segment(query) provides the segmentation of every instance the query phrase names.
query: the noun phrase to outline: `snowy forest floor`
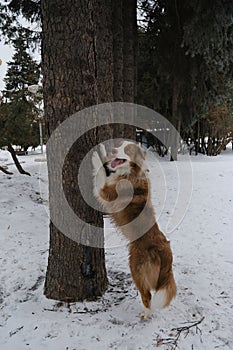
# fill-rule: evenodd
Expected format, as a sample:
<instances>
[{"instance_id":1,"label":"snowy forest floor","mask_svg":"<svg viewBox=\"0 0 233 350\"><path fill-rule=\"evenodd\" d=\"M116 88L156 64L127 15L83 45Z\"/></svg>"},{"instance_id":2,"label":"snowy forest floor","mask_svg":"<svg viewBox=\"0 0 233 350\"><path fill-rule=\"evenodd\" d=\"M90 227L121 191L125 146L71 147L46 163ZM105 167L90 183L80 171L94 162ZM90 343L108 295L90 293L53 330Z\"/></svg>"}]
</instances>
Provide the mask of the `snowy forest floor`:
<instances>
[{"instance_id":1,"label":"snowy forest floor","mask_svg":"<svg viewBox=\"0 0 233 350\"><path fill-rule=\"evenodd\" d=\"M159 224L170 240L174 258L174 272L178 289L177 296L168 308L158 311L150 320L142 321L138 316L142 309L140 297L131 279L128 265L127 244L117 231L105 219L106 251L106 260L109 283L107 292L96 302L73 303L69 305L47 299L42 295L48 255L48 193L47 167L42 155L30 154L19 158L26 171L31 172L31 177L18 174L7 152L0 150L0 165L6 164L15 174L11 176L0 173L0 247L0 350L41 350L103 350L107 349L134 350L168 349L195 350L233 349L233 230L233 153L230 148L217 157L191 156L191 164L188 155L180 155L178 162L170 162L166 159L159 159L150 152L148 160L152 185L152 197ZM171 221L170 230L167 225L172 219L177 202L182 211L177 214L180 220ZM181 193L181 202L177 201L177 192ZM190 190L191 198L187 192L187 184ZM187 198L182 201L182 195Z\"/></svg>"}]
</instances>

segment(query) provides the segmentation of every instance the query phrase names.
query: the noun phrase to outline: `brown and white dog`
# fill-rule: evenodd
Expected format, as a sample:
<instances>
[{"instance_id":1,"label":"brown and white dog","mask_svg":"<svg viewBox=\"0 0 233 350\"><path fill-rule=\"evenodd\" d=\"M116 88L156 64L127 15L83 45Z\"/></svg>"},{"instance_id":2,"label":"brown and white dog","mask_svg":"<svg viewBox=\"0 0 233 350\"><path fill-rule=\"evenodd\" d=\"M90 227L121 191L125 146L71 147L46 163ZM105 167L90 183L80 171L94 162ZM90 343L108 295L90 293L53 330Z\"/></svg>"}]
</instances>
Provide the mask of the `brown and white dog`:
<instances>
[{"instance_id":1,"label":"brown and white dog","mask_svg":"<svg viewBox=\"0 0 233 350\"><path fill-rule=\"evenodd\" d=\"M94 194L105 210L109 212L110 216L117 227L120 228L124 236L130 241L129 250L129 262L132 278L141 295L145 310L140 316L145 319L149 317L155 310L168 306L171 300L176 294L176 285L174 279L172 268L172 253L169 242L160 230L156 222L155 215L150 196L150 183L146 173L147 169L145 161L146 151L138 145L134 143L126 141L122 141L119 147L113 149L112 154L113 158L110 161L107 156L105 148L103 144L100 145L100 156L95 151L92 158L94 181ZM153 298L151 292L154 292Z\"/></svg>"}]
</instances>

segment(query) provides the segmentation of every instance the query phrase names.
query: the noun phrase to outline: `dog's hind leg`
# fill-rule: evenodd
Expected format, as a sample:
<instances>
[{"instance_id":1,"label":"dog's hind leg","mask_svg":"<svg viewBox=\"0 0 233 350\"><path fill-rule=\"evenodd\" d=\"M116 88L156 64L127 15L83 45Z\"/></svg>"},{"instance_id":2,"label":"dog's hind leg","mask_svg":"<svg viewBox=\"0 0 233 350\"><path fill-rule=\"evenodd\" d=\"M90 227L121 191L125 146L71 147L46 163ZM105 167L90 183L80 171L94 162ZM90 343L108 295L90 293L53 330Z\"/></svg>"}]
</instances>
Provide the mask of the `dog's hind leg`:
<instances>
[{"instance_id":1,"label":"dog's hind leg","mask_svg":"<svg viewBox=\"0 0 233 350\"><path fill-rule=\"evenodd\" d=\"M151 291L156 289L160 271L160 265L161 265L159 256L156 254L152 255L150 251L146 251L146 253L141 256L136 247L135 249L136 240L135 243L132 243L130 249L130 257L129 259L131 274L135 284L140 293L143 304L145 308L143 313L140 314L141 318L148 319L153 311L151 307L152 300Z\"/></svg>"},{"instance_id":2,"label":"dog's hind leg","mask_svg":"<svg viewBox=\"0 0 233 350\"><path fill-rule=\"evenodd\" d=\"M169 305L172 299L175 297L176 293L176 285L172 271L171 272L164 286L159 287L153 297L151 305L152 311L163 308Z\"/></svg>"},{"instance_id":3,"label":"dog's hind leg","mask_svg":"<svg viewBox=\"0 0 233 350\"><path fill-rule=\"evenodd\" d=\"M135 284L140 293L143 305L144 305L144 313L143 311L140 315L141 318L147 319L151 314L151 298L152 298L149 286L146 286L145 283L144 278L143 281L140 277L140 274L138 274L138 271L133 271L135 270L131 268L131 274Z\"/></svg>"},{"instance_id":4,"label":"dog's hind leg","mask_svg":"<svg viewBox=\"0 0 233 350\"><path fill-rule=\"evenodd\" d=\"M140 290L139 288L140 295L141 293L141 298L144 306L144 310L140 315L141 318L146 319L150 317L152 312L151 311L151 292L148 290Z\"/></svg>"}]
</instances>

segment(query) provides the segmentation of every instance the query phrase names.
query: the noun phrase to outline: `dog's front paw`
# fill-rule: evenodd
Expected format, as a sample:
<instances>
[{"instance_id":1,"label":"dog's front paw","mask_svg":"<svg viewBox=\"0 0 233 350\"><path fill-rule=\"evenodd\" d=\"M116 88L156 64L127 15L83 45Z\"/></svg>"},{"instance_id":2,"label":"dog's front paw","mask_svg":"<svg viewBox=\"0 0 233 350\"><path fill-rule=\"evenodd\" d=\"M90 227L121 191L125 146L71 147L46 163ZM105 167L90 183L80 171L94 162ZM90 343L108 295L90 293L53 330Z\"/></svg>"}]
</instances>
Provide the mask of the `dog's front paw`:
<instances>
[{"instance_id":1,"label":"dog's front paw","mask_svg":"<svg viewBox=\"0 0 233 350\"><path fill-rule=\"evenodd\" d=\"M97 152L95 151L92 156L93 174L94 193L94 194L98 199L99 197L99 193L100 189L104 187L106 180L106 174L105 169L103 166L103 164Z\"/></svg>"},{"instance_id":2,"label":"dog's front paw","mask_svg":"<svg viewBox=\"0 0 233 350\"><path fill-rule=\"evenodd\" d=\"M106 150L105 145L101 143L99 146L100 151L100 155L102 160L104 163L108 161L107 153Z\"/></svg>"},{"instance_id":3,"label":"dog's front paw","mask_svg":"<svg viewBox=\"0 0 233 350\"><path fill-rule=\"evenodd\" d=\"M99 170L103 165L101 160L97 152L95 151L94 150L92 157L93 173L94 176L97 175L97 174Z\"/></svg>"}]
</instances>

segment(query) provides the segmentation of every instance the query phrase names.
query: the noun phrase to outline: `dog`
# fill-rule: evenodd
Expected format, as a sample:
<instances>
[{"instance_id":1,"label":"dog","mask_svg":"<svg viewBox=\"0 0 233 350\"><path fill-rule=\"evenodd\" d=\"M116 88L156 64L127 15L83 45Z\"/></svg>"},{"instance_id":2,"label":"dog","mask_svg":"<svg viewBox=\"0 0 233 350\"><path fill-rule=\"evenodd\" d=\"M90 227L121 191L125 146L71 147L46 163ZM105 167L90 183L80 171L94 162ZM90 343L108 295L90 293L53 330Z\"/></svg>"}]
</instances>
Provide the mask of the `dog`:
<instances>
[{"instance_id":1,"label":"dog","mask_svg":"<svg viewBox=\"0 0 233 350\"><path fill-rule=\"evenodd\" d=\"M122 232L129 242L129 264L132 278L141 295L142 302L144 306L144 310L140 315L141 319L146 319L150 317L153 312L169 305L172 299L176 294L176 284L174 278L172 267L173 258L169 242L159 228L156 222L154 210L151 202L150 189L150 182L147 175L146 156L146 151L139 145L135 143L126 141L122 141L117 148L112 149L112 159L108 158L104 145L100 143L100 155L95 151L92 156L94 187L94 194L98 201L109 214L113 222Z\"/></svg>"}]
</instances>

